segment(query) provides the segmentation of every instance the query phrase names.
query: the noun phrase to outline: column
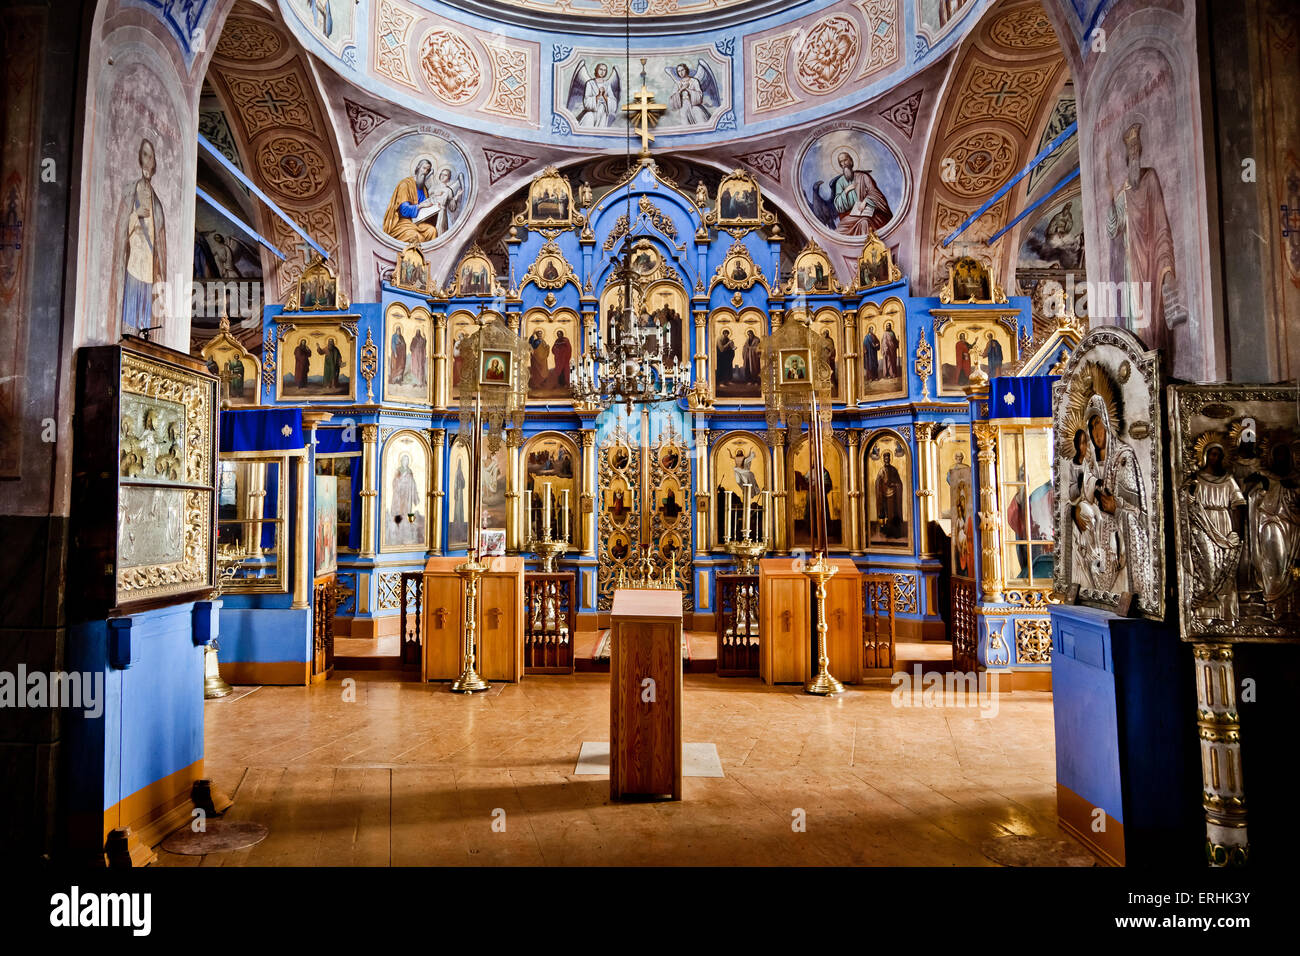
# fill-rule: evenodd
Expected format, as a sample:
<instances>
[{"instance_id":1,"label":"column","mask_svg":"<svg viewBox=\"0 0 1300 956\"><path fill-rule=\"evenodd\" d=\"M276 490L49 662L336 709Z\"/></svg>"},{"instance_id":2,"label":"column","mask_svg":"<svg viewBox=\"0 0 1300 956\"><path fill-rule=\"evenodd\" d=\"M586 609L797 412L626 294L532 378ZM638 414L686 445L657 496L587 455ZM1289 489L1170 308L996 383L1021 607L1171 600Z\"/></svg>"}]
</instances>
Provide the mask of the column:
<instances>
[{"instance_id":1,"label":"column","mask_svg":"<svg viewBox=\"0 0 1300 956\"><path fill-rule=\"evenodd\" d=\"M267 464L260 462L247 462L242 464L247 470L248 479L243 518L262 518L265 513L265 505ZM259 521L250 525L244 544L243 553L244 558L261 558L262 553L261 545L263 524ZM286 555L278 555L276 560L283 560Z\"/></svg>"},{"instance_id":2,"label":"column","mask_svg":"<svg viewBox=\"0 0 1300 956\"><path fill-rule=\"evenodd\" d=\"M856 379L859 373L859 367L857 347L859 343L855 310L847 310L842 312L846 340L841 373L844 398L846 407L859 407Z\"/></svg>"},{"instance_id":3,"label":"column","mask_svg":"<svg viewBox=\"0 0 1300 956\"><path fill-rule=\"evenodd\" d=\"M981 585L983 600L988 603L999 603L1003 602L1001 567L1001 515L998 498L997 467L997 442L999 431L997 426L987 422L975 422L972 427L978 446L977 454L979 467L980 501L979 517L981 553Z\"/></svg>"},{"instance_id":4,"label":"column","mask_svg":"<svg viewBox=\"0 0 1300 956\"><path fill-rule=\"evenodd\" d=\"M362 486L359 496L361 500L361 516L360 557L374 557L376 552L375 500L377 496L378 436L378 426L374 424L362 424L361 428L362 444Z\"/></svg>"},{"instance_id":5,"label":"column","mask_svg":"<svg viewBox=\"0 0 1300 956\"><path fill-rule=\"evenodd\" d=\"M695 470L696 482L695 523L696 557L704 557L709 551L711 546L710 531L710 519L717 509L709 462L711 454L711 438L714 433L706 428L697 428L695 432Z\"/></svg>"},{"instance_id":6,"label":"column","mask_svg":"<svg viewBox=\"0 0 1300 956\"><path fill-rule=\"evenodd\" d=\"M522 444L522 435L519 428L510 428L505 434L507 449L507 488L506 492L507 536L507 550L516 553L524 548L520 532L523 525L522 516L518 513L522 502L521 450Z\"/></svg>"},{"instance_id":7,"label":"column","mask_svg":"<svg viewBox=\"0 0 1300 956\"><path fill-rule=\"evenodd\" d=\"M582 458L582 492L578 506L579 513L574 527L581 527L580 545L582 556L595 557L595 544L597 540L597 516L595 502L597 491L597 451L595 446L596 430L592 428L583 428L581 432Z\"/></svg>"},{"instance_id":8,"label":"column","mask_svg":"<svg viewBox=\"0 0 1300 956\"><path fill-rule=\"evenodd\" d=\"M433 365L434 385L433 402L435 407L446 409L452 390L449 380L450 368L448 359L446 313L436 312L432 314L433 330Z\"/></svg>"},{"instance_id":9,"label":"column","mask_svg":"<svg viewBox=\"0 0 1300 956\"><path fill-rule=\"evenodd\" d=\"M862 429L850 428L843 431L848 459L848 492L846 496L846 507L849 511L848 533L845 538L845 545L852 554L862 554L865 550L865 532L863 499L864 495L859 453L862 437Z\"/></svg>"},{"instance_id":10,"label":"column","mask_svg":"<svg viewBox=\"0 0 1300 956\"><path fill-rule=\"evenodd\" d=\"M1247 817L1241 759L1241 735L1235 697L1234 650L1231 644L1198 644L1193 647L1196 674L1198 707L1197 716L1202 762L1202 796L1206 822L1206 853L1210 867L1241 866L1249 861Z\"/></svg>"},{"instance_id":11,"label":"column","mask_svg":"<svg viewBox=\"0 0 1300 956\"><path fill-rule=\"evenodd\" d=\"M706 366L708 354L706 343L706 332L707 310L697 308L694 312L695 328L695 349L693 357L695 367L694 377L697 388L702 386L706 389L707 376Z\"/></svg>"},{"instance_id":12,"label":"column","mask_svg":"<svg viewBox=\"0 0 1300 956\"><path fill-rule=\"evenodd\" d=\"M789 532L787 518L787 504L785 451L787 432L783 428L775 433L772 444L772 471L773 501L775 528L775 539L773 552L789 552Z\"/></svg>"},{"instance_id":13,"label":"column","mask_svg":"<svg viewBox=\"0 0 1300 956\"><path fill-rule=\"evenodd\" d=\"M432 526L429 548L433 553L442 554L444 550L443 527L443 512L446 493L444 482L446 443L446 428L434 428L429 430L432 450L432 463L428 513Z\"/></svg>"},{"instance_id":14,"label":"column","mask_svg":"<svg viewBox=\"0 0 1300 956\"><path fill-rule=\"evenodd\" d=\"M311 478L309 470L310 437L309 446L295 460L297 494L295 500L296 524L292 609L307 609L311 603L311 592L310 569L314 555L311 547L310 532L312 524L309 514L311 495Z\"/></svg>"},{"instance_id":15,"label":"column","mask_svg":"<svg viewBox=\"0 0 1300 956\"><path fill-rule=\"evenodd\" d=\"M936 556L929 546L928 528L931 522L937 520L937 458L934 438L935 422L916 422L914 427L917 441L916 464L917 497L920 504L919 534L920 557Z\"/></svg>"}]
</instances>

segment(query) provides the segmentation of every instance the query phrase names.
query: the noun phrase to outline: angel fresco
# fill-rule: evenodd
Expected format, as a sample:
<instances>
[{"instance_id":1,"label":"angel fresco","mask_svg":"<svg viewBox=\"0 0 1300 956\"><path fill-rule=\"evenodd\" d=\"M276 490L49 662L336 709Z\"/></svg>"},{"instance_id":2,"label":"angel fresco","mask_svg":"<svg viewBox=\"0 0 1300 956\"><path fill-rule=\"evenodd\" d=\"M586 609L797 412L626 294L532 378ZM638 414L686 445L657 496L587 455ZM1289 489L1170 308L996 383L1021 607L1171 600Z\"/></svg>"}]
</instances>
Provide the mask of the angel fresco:
<instances>
[{"instance_id":1,"label":"angel fresco","mask_svg":"<svg viewBox=\"0 0 1300 956\"><path fill-rule=\"evenodd\" d=\"M621 80L616 66L611 72L609 65L603 62L596 64L594 73L589 73L587 63L584 59L577 66L570 82L566 106L576 117L580 127L593 128L604 128L612 125L620 114Z\"/></svg>"},{"instance_id":2,"label":"angel fresco","mask_svg":"<svg viewBox=\"0 0 1300 956\"><path fill-rule=\"evenodd\" d=\"M685 125L704 125L711 119L710 107L717 108L722 103L716 78L704 59L699 59L693 72L687 63L679 63L674 67L665 67L665 72L676 86L669 100L670 108L680 113Z\"/></svg>"}]
</instances>

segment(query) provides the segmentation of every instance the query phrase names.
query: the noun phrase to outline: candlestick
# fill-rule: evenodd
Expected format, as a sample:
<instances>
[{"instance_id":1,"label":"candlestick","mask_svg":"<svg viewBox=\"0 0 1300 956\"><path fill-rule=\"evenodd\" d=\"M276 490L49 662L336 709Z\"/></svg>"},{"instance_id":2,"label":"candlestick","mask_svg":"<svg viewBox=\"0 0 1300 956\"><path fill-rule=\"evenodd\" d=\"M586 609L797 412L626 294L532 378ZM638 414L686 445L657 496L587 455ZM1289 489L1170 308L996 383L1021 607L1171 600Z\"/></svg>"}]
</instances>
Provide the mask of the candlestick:
<instances>
[{"instance_id":1,"label":"candlestick","mask_svg":"<svg viewBox=\"0 0 1300 956\"><path fill-rule=\"evenodd\" d=\"M565 488L562 493L562 527L563 529L562 538L567 544L569 541L569 489Z\"/></svg>"},{"instance_id":2,"label":"candlestick","mask_svg":"<svg viewBox=\"0 0 1300 956\"><path fill-rule=\"evenodd\" d=\"M543 521L544 537L551 538L552 495L551 488L552 482L544 482L545 492L543 515Z\"/></svg>"},{"instance_id":3,"label":"candlestick","mask_svg":"<svg viewBox=\"0 0 1300 956\"><path fill-rule=\"evenodd\" d=\"M744 487L744 501L743 536L747 541L750 538L751 524L751 486L747 483Z\"/></svg>"},{"instance_id":4,"label":"candlestick","mask_svg":"<svg viewBox=\"0 0 1300 956\"><path fill-rule=\"evenodd\" d=\"M763 537L764 542L771 540L771 522L772 522L770 505L771 495L770 490L763 490L763 506L762 515Z\"/></svg>"},{"instance_id":5,"label":"candlestick","mask_svg":"<svg viewBox=\"0 0 1300 956\"><path fill-rule=\"evenodd\" d=\"M531 517L531 491L528 489L524 489L524 503L525 519L527 531L527 536L529 540L534 539L533 528Z\"/></svg>"}]
</instances>

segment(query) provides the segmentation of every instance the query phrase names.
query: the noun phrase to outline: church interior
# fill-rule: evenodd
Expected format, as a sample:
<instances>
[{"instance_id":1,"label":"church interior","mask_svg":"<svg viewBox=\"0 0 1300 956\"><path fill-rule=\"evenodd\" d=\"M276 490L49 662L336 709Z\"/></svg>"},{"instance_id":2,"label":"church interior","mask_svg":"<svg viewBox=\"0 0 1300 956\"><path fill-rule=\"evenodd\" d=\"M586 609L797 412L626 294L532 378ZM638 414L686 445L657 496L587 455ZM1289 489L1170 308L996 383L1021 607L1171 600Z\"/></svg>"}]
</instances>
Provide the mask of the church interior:
<instances>
[{"instance_id":1,"label":"church interior","mask_svg":"<svg viewBox=\"0 0 1300 956\"><path fill-rule=\"evenodd\" d=\"M0 581L0 854L25 867L776 866L1259 868L1300 850L1292 802L1293 710L1300 663L1300 10L1284 0L23 0L0 8L6 69L0 207Z\"/></svg>"}]
</instances>

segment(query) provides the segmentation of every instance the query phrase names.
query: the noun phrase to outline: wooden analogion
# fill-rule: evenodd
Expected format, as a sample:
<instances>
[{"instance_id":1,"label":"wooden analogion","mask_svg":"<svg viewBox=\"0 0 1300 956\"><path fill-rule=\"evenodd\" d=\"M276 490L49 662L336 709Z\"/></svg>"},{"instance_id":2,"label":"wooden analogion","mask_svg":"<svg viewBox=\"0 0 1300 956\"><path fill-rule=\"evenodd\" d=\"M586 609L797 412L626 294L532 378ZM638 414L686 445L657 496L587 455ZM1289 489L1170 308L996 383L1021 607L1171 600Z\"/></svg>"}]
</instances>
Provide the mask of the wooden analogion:
<instances>
[{"instance_id":1,"label":"wooden analogion","mask_svg":"<svg viewBox=\"0 0 1300 956\"><path fill-rule=\"evenodd\" d=\"M524 559L520 557L494 557L486 559L488 569L479 580L477 672L487 681L519 681L524 673ZM454 569L465 561L465 557L431 557L425 566L423 618L424 640L422 675L425 681L451 681L460 674L463 633L464 582Z\"/></svg>"}]
</instances>

